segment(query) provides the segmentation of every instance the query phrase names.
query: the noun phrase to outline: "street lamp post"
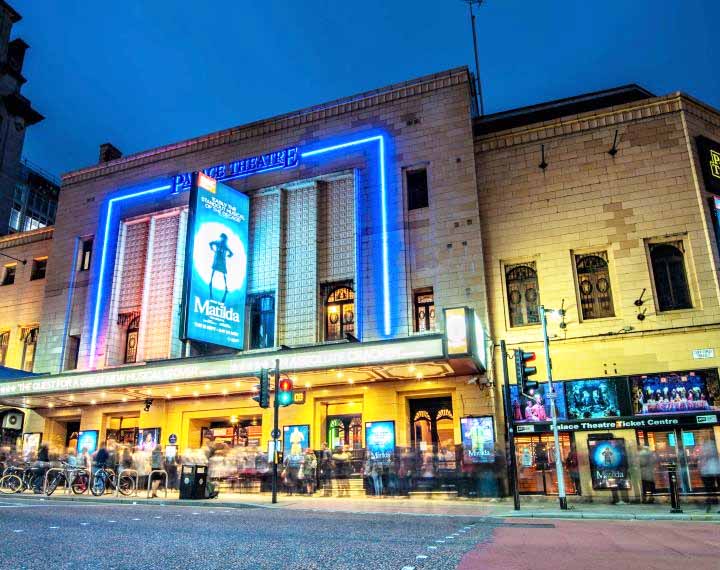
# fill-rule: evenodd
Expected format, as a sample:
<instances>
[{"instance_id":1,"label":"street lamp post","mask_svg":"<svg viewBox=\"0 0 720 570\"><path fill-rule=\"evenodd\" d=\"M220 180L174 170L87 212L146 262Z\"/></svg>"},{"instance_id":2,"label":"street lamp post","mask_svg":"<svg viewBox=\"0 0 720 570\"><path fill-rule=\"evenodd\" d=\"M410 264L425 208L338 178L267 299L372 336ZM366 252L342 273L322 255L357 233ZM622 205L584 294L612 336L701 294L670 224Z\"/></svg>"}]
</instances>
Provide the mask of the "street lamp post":
<instances>
[{"instance_id":1,"label":"street lamp post","mask_svg":"<svg viewBox=\"0 0 720 570\"><path fill-rule=\"evenodd\" d=\"M564 475L564 471L561 454L557 418L557 409L556 405L557 393L554 388L552 377L552 366L549 349L549 339L547 329L547 319L545 306L540 305L539 312L542 326L547 372L547 378L550 390L548 396L551 402L551 412L555 454L555 463L557 476L559 500L561 510L567 510L567 502Z\"/></svg>"},{"instance_id":2,"label":"street lamp post","mask_svg":"<svg viewBox=\"0 0 720 570\"><path fill-rule=\"evenodd\" d=\"M484 116L484 104L480 77L479 62L477 39L476 22L476 18L473 9L473 5L481 6L484 0L464 0L468 5L473 38L473 44L475 65L476 77L476 93L479 115Z\"/></svg>"}]
</instances>

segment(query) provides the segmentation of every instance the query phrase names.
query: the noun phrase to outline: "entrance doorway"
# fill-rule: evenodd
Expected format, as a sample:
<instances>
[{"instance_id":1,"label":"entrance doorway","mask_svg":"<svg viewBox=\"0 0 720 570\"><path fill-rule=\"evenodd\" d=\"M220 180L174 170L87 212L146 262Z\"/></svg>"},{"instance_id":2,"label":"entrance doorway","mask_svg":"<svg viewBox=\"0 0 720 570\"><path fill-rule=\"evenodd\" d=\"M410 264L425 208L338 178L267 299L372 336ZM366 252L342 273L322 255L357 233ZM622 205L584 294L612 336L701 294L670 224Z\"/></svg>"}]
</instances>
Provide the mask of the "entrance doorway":
<instances>
[{"instance_id":1,"label":"entrance doorway","mask_svg":"<svg viewBox=\"0 0 720 570\"><path fill-rule=\"evenodd\" d=\"M669 493L669 485L667 472L669 463L675 463L678 467L678 471L681 487L681 492L686 494L701 493L705 491L700 473L699 460L703 445L708 441L715 445L715 441L712 428L696 429L688 429L676 428L671 430L651 431L637 430L637 445L647 446L655 457L654 474L656 492Z\"/></svg>"},{"instance_id":2,"label":"entrance doorway","mask_svg":"<svg viewBox=\"0 0 720 570\"><path fill-rule=\"evenodd\" d=\"M353 450L362 448L362 419L361 415L332 415L327 417L327 441L329 449L333 450L348 445Z\"/></svg>"},{"instance_id":3,"label":"entrance doorway","mask_svg":"<svg viewBox=\"0 0 720 570\"><path fill-rule=\"evenodd\" d=\"M451 397L437 397L433 398L409 399L411 445L421 451L431 450L435 452L441 449L454 450L454 419Z\"/></svg>"},{"instance_id":4,"label":"entrance doorway","mask_svg":"<svg viewBox=\"0 0 720 570\"><path fill-rule=\"evenodd\" d=\"M536 436L516 436L515 440L517 471L517 481L519 492L523 494L548 495L558 494L557 475L555 467L555 450L553 434L545 434ZM574 448L574 441L571 434L565 433L559 433L561 459L565 460ZM564 469L565 487L567 494L578 494L578 490L575 486L568 469Z\"/></svg>"}]
</instances>

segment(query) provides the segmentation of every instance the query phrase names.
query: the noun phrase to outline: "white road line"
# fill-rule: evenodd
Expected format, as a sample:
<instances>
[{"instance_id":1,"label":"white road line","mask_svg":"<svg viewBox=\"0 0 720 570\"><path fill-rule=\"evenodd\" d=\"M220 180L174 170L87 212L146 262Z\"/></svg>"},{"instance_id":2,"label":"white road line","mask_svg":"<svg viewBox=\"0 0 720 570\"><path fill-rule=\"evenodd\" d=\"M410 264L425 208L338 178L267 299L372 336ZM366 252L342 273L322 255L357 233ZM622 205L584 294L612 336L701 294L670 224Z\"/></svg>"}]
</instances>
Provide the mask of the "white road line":
<instances>
[{"instance_id":1,"label":"white road line","mask_svg":"<svg viewBox=\"0 0 720 570\"><path fill-rule=\"evenodd\" d=\"M161 516L155 516L152 518L157 519L161 519Z\"/></svg>"},{"instance_id":2,"label":"white road line","mask_svg":"<svg viewBox=\"0 0 720 570\"><path fill-rule=\"evenodd\" d=\"M401 570L415 570L415 567L413 566L403 566Z\"/></svg>"},{"instance_id":3,"label":"white road line","mask_svg":"<svg viewBox=\"0 0 720 570\"><path fill-rule=\"evenodd\" d=\"M416 558L418 560L424 560L428 558L428 556L426 555L417 555Z\"/></svg>"},{"instance_id":4,"label":"white road line","mask_svg":"<svg viewBox=\"0 0 720 570\"><path fill-rule=\"evenodd\" d=\"M437 550L438 547L433 545L431 545L427 547L429 550Z\"/></svg>"},{"instance_id":5,"label":"white road line","mask_svg":"<svg viewBox=\"0 0 720 570\"><path fill-rule=\"evenodd\" d=\"M114 520L109 520L106 522L111 523L116 523L116 521Z\"/></svg>"},{"instance_id":6,"label":"white road line","mask_svg":"<svg viewBox=\"0 0 720 570\"><path fill-rule=\"evenodd\" d=\"M131 520L135 521L139 521L142 519L138 518L134 518Z\"/></svg>"},{"instance_id":7,"label":"white road line","mask_svg":"<svg viewBox=\"0 0 720 570\"><path fill-rule=\"evenodd\" d=\"M16 529L12 531L15 533L20 533L25 532L21 529Z\"/></svg>"},{"instance_id":8,"label":"white road line","mask_svg":"<svg viewBox=\"0 0 720 570\"><path fill-rule=\"evenodd\" d=\"M438 543L445 543L445 540L439 539L434 542Z\"/></svg>"},{"instance_id":9,"label":"white road line","mask_svg":"<svg viewBox=\"0 0 720 570\"><path fill-rule=\"evenodd\" d=\"M86 526L90 523L85 522L81 522L80 525L82 526Z\"/></svg>"},{"instance_id":10,"label":"white road line","mask_svg":"<svg viewBox=\"0 0 720 570\"><path fill-rule=\"evenodd\" d=\"M61 527L57 526L50 526L49 529L58 529Z\"/></svg>"}]
</instances>

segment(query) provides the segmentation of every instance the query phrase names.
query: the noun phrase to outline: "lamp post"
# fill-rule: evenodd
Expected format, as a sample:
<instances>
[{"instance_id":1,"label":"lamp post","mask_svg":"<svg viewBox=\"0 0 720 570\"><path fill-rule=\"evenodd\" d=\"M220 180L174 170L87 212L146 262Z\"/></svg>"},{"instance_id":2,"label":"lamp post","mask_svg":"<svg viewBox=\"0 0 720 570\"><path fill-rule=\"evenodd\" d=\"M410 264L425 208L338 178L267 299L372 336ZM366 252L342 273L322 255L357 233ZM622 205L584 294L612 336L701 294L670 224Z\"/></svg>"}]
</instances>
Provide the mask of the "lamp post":
<instances>
[{"instance_id":1,"label":"lamp post","mask_svg":"<svg viewBox=\"0 0 720 570\"><path fill-rule=\"evenodd\" d=\"M552 377L552 366L549 349L549 339L547 329L547 319L545 306L540 305L539 310L540 318L542 326L547 372L547 378L550 390L548 396L551 403L551 412L555 454L555 463L558 485L558 489L559 501L561 510L567 510L567 502L564 475L564 471L561 454L557 418L557 409L556 404L557 394L554 389Z\"/></svg>"},{"instance_id":2,"label":"lamp post","mask_svg":"<svg viewBox=\"0 0 720 570\"><path fill-rule=\"evenodd\" d=\"M481 6L484 0L463 0L468 4L473 38L474 58L475 62L476 80L477 100L479 113L480 117L484 115L484 106L481 83L480 79L479 62L476 27L475 16L473 9L473 5Z\"/></svg>"}]
</instances>

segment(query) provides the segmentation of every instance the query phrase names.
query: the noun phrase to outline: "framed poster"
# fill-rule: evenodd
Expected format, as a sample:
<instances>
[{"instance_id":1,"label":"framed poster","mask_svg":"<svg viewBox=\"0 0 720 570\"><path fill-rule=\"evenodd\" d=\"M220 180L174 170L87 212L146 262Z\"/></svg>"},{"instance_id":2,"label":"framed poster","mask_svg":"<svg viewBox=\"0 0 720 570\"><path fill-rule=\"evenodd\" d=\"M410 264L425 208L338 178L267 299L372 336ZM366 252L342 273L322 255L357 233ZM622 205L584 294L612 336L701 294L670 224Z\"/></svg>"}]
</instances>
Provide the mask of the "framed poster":
<instances>
[{"instance_id":1,"label":"framed poster","mask_svg":"<svg viewBox=\"0 0 720 570\"><path fill-rule=\"evenodd\" d=\"M94 453L98 449L99 430L85 430L78 433L77 446L77 451L79 455L86 451L90 454Z\"/></svg>"},{"instance_id":2,"label":"framed poster","mask_svg":"<svg viewBox=\"0 0 720 570\"><path fill-rule=\"evenodd\" d=\"M717 404L718 379L716 371L709 370L705 371L697 371L662 373L630 376L634 414L641 415L679 413L689 413L709 411L716 411L720 409Z\"/></svg>"},{"instance_id":3,"label":"framed poster","mask_svg":"<svg viewBox=\"0 0 720 570\"><path fill-rule=\"evenodd\" d=\"M136 444L142 451L152 451L160 441L161 429L159 428L145 428L137 430L137 437Z\"/></svg>"},{"instance_id":4,"label":"framed poster","mask_svg":"<svg viewBox=\"0 0 720 570\"><path fill-rule=\"evenodd\" d=\"M387 421L366 422L365 427L365 438L367 451L371 460L381 463L391 463L395 448L395 422L391 420Z\"/></svg>"},{"instance_id":5,"label":"framed poster","mask_svg":"<svg viewBox=\"0 0 720 570\"><path fill-rule=\"evenodd\" d=\"M200 172L194 176L190 199L190 210L186 241L183 338L241 350L244 344L244 327L247 278L247 259L249 212L249 197Z\"/></svg>"},{"instance_id":6,"label":"framed poster","mask_svg":"<svg viewBox=\"0 0 720 570\"><path fill-rule=\"evenodd\" d=\"M611 489L630 489L631 485L627 454L624 440L617 438L609 438L607 439L588 439L588 445L592 484L594 490Z\"/></svg>"},{"instance_id":7,"label":"framed poster","mask_svg":"<svg viewBox=\"0 0 720 570\"><path fill-rule=\"evenodd\" d=\"M27 457L31 453L36 453L39 449L42 439L42 432L33 432L31 433L23 433L22 438L22 449L23 457Z\"/></svg>"},{"instance_id":8,"label":"framed poster","mask_svg":"<svg viewBox=\"0 0 720 570\"><path fill-rule=\"evenodd\" d=\"M482 416L480 417L464 417L460 419L461 424L463 455L463 462L467 464L488 463L494 462L494 448L495 438L493 416Z\"/></svg>"},{"instance_id":9,"label":"framed poster","mask_svg":"<svg viewBox=\"0 0 720 570\"><path fill-rule=\"evenodd\" d=\"M309 432L310 426L306 424L302 425L283 426L283 447L284 457L297 456L303 455L305 449L310 447L310 443Z\"/></svg>"},{"instance_id":10,"label":"framed poster","mask_svg":"<svg viewBox=\"0 0 720 570\"><path fill-rule=\"evenodd\" d=\"M517 385L510 385L511 402L511 406L513 417L515 423L531 422L551 422L551 402L548 397L549 389L549 383L540 383L536 389L531 389L528 395L520 393ZM565 386L563 382L554 382L554 389L557 394L556 405L557 415L558 419L567 419L567 413L565 405Z\"/></svg>"}]
</instances>

